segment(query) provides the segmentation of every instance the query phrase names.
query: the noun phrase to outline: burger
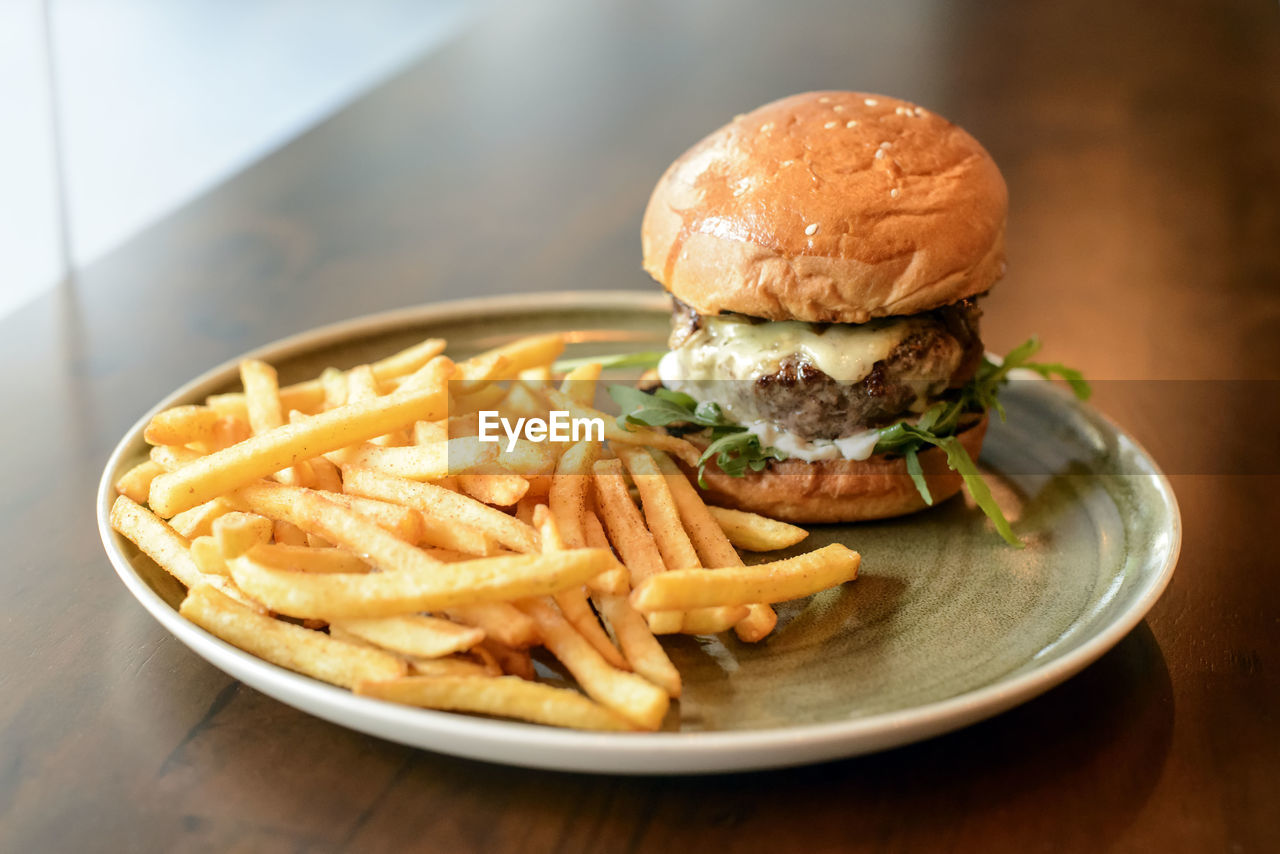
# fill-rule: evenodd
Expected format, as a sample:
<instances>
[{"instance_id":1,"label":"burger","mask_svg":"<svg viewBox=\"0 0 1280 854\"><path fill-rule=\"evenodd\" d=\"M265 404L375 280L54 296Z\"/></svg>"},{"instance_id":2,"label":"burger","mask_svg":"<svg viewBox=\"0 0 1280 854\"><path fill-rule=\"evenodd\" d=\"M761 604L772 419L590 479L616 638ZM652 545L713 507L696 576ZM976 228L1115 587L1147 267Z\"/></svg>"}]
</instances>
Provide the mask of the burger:
<instances>
[{"instance_id":1,"label":"burger","mask_svg":"<svg viewBox=\"0 0 1280 854\"><path fill-rule=\"evenodd\" d=\"M661 424L705 448L699 482L718 503L797 522L847 522L907 514L954 495L967 481L983 508L999 514L975 468L998 387L1015 363L1047 372L1056 368L1028 363L1032 341L1003 364L986 360L980 334L980 300L1005 273L1006 185L993 159L972 135L937 114L897 98L859 92L823 91L789 96L736 118L689 149L668 168L651 195L642 225L643 267L673 296L671 347L657 365L658 388L650 403L622 400L630 423Z\"/></svg>"}]
</instances>

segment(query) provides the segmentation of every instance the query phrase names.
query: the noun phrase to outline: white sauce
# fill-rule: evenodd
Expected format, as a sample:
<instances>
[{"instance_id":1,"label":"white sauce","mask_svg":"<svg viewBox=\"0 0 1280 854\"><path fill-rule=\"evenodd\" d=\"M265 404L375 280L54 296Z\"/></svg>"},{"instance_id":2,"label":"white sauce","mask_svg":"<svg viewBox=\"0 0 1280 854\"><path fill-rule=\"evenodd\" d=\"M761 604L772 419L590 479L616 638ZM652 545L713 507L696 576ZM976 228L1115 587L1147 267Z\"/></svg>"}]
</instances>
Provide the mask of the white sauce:
<instances>
[{"instance_id":1,"label":"white sauce","mask_svg":"<svg viewBox=\"0 0 1280 854\"><path fill-rule=\"evenodd\" d=\"M871 457L879 435L877 430L870 429L832 440L824 439L806 440L772 423L758 421L746 424L747 429L760 438L762 446L772 446L786 453L788 457L810 462L824 460L846 459L862 461Z\"/></svg>"}]
</instances>

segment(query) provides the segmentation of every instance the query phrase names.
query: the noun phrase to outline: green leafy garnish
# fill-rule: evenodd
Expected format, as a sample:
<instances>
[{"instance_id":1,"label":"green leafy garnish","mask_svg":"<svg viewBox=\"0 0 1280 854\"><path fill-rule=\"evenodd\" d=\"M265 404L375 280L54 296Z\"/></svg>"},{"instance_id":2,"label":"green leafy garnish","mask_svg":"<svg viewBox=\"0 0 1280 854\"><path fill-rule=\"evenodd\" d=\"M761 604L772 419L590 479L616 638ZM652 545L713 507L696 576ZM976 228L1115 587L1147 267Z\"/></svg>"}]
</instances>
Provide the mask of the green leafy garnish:
<instances>
[{"instance_id":1,"label":"green leafy garnish","mask_svg":"<svg viewBox=\"0 0 1280 854\"><path fill-rule=\"evenodd\" d=\"M932 405L913 423L902 421L881 429L874 453L896 453L904 456L909 474L922 497L931 506L933 502L918 459L919 452L930 445L944 450L950 469L960 474L970 494L1007 543L1020 548L1023 544L1015 535L979 472L978 468L956 436L961 416L994 409L1003 421L1005 413L998 396L1011 371L1019 368L1031 370L1046 378L1057 376L1065 380L1079 399L1087 401L1092 391L1080 372L1057 363L1040 363L1029 360L1040 348L1040 341L1033 337L1009 353L997 364L984 356L974 378L962 388L954 399Z\"/></svg>"},{"instance_id":2,"label":"green leafy garnish","mask_svg":"<svg viewBox=\"0 0 1280 854\"><path fill-rule=\"evenodd\" d=\"M918 455L929 447L937 447L945 453L948 467L962 477L966 489L1006 542L1018 548L1023 546L999 507L978 468L956 436L963 416L994 410L1003 421L1006 415L998 395L1014 369L1028 369L1046 378L1061 377L1080 400L1087 400L1092 391L1080 372L1058 363L1044 363L1031 360L1042 344L1034 336L1010 352L997 363L984 356L973 378L948 400L935 403L912 421L900 421L880 429L874 453L903 455L908 473L926 504L934 504ZM775 448L762 446L758 437L744 427L726 419L716 403L699 401L688 395L661 387L651 394L627 386L613 385L608 388L609 395L623 408L617 424L625 430L632 424L651 426L685 425L710 431L711 441L699 460L699 486L706 487L702 472L712 459L727 475L743 476L748 468L759 472L772 460L786 460L786 455ZM662 357L662 353L634 355Z\"/></svg>"},{"instance_id":3,"label":"green leafy garnish","mask_svg":"<svg viewBox=\"0 0 1280 854\"><path fill-rule=\"evenodd\" d=\"M562 359L553 363L552 370L556 372L567 372L589 364L599 363L604 369L627 368L635 368L648 369L656 367L660 359L665 355L667 351L644 351L640 352Z\"/></svg>"},{"instance_id":4,"label":"green leafy garnish","mask_svg":"<svg viewBox=\"0 0 1280 854\"><path fill-rule=\"evenodd\" d=\"M616 421L621 429L630 429L630 425L660 426L687 424L709 430L711 440L698 461L698 483L706 489L704 474L706 465L714 459L718 467L727 474L737 477L743 476L748 468L760 472L770 460L784 460L787 456L773 447L763 447L758 437L744 427L725 418L719 406L712 402L699 402L690 395L664 388L658 388L651 394L629 386L612 385L606 390L623 411Z\"/></svg>"}]
</instances>

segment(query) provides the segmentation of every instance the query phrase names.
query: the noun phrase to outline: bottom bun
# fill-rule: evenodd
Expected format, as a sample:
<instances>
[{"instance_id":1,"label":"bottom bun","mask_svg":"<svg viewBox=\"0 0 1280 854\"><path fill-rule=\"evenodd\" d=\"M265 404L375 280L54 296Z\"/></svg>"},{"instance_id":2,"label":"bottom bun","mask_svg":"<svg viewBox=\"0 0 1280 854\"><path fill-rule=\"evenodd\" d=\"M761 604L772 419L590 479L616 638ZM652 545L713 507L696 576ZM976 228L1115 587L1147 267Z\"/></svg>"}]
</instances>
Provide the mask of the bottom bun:
<instances>
[{"instance_id":1,"label":"bottom bun","mask_svg":"<svg viewBox=\"0 0 1280 854\"><path fill-rule=\"evenodd\" d=\"M771 463L761 472L748 471L743 477L728 476L713 464L706 467L704 496L712 503L753 512L794 523L838 523L887 518L919 511L927 506L907 472L905 458L877 455L863 461L843 459L810 462L794 459ZM964 483L960 475L948 469L945 452L932 447L918 455L935 505L955 495ZM980 421L957 435L971 458L978 459L989 421L985 413Z\"/></svg>"}]
</instances>

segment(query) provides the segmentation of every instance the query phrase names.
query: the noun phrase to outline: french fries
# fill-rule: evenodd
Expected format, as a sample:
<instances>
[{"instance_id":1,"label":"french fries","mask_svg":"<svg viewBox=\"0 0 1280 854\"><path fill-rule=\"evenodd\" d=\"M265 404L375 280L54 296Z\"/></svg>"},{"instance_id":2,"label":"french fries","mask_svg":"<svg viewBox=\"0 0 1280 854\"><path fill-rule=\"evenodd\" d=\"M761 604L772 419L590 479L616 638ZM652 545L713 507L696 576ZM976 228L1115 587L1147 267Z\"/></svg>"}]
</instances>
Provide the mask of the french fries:
<instances>
[{"instance_id":1,"label":"french fries","mask_svg":"<svg viewBox=\"0 0 1280 854\"><path fill-rule=\"evenodd\" d=\"M798 557L752 566L734 566L709 571L675 570L647 579L631 593L632 606L643 612L785 601L803 597L856 579L861 555L840 544L832 544Z\"/></svg>"},{"instance_id":2,"label":"french fries","mask_svg":"<svg viewBox=\"0 0 1280 854\"><path fill-rule=\"evenodd\" d=\"M613 556L598 550L580 550L550 557L529 555L485 558L453 564L439 564L424 558L420 565L376 573L348 575L297 572L278 568L256 558L254 549L229 561L233 578L243 590L272 611L294 617L320 619L378 617L445 609L462 604L509 601L526 597L552 594L579 584L614 564Z\"/></svg>"},{"instance_id":3,"label":"french fries","mask_svg":"<svg viewBox=\"0 0 1280 854\"><path fill-rule=\"evenodd\" d=\"M755 552L765 552L785 549L797 544L807 537L808 532L801 527L753 513L727 508L708 506L708 510L732 545L739 549Z\"/></svg>"},{"instance_id":4,"label":"french fries","mask_svg":"<svg viewBox=\"0 0 1280 854\"><path fill-rule=\"evenodd\" d=\"M465 676L415 676L386 681L363 681L356 686L356 694L426 708L469 712L507 717L543 724L576 729L614 731L631 729L625 719L576 692L525 680L515 676L487 677Z\"/></svg>"},{"instance_id":5,"label":"french fries","mask_svg":"<svg viewBox=\"0 0 1280 854\"><path fill-rule=\"evenodd\" d=\"M760 641L778 621L768 603L805 596L856 578L861 557L840 545L782 560L745 567L736 549L767 551L793 547L806 531L762 516L708 506L671 457L696 465L697 447L655 428L624 429L593 407L602 365L586 362L560 377L551 367L564 348L564 334L520 339L454 364L440 339L429 339L390 357L282 387L272 366L250 358L239 365L244 389L157 413L144 430L151 456L118 477L111 526L188 589L179 612L209 632L264 660L373 698L436 709L492 715L558 726L611 731L657 730L684 685L656 634L737 632L742 640ZM481 414L493 411L505 418L546 418L554 410L603 421L604 441L540 441L532 434L480 442ZM531 649L541 646L566 667L581 691L539 683Z\"/></svg>"},{"instance_id":6,"label":"french fries","mask_svg":"<svg viewBox=\"0 0 1280 854\"><path fill-rule=\"evenodd\" d=\"M309 458L410 425L418 419L430 420L444 414L447 396L443 386L394 394L364 402L351 403L315 416L299 424L285 424L225 449L198 458L176 470L158 476L151 482L149 504L159 515L167 517Z\"/></svg>"},{"instance_id":7,"label":"french fries","mask_svg":"<svg viewBox=\"0 0 1280 854\"><path fill-rule=\"evenodd\" d=\"M404 661L388 653L344 643L325 634L255 613L207 585L200 584L191 589L178 610L186 618L227 642L272 663L336 685L352 687L363 681L392 679L404 674L408 668Z\"/></svg>"},{"instance_id":8,"label":"french fries","mask_svg":"<svg viewBox=\"0 0 1280 854\"><path fill-rule=\"evenodd\" d=\"M384 618L334 620L330 625L382 648L412 656L426 658L436 658L471 649L485 639L485 633L482 629L462 626L449 621L416 614L403 614Z\"/></svg>"}]
</instances>

